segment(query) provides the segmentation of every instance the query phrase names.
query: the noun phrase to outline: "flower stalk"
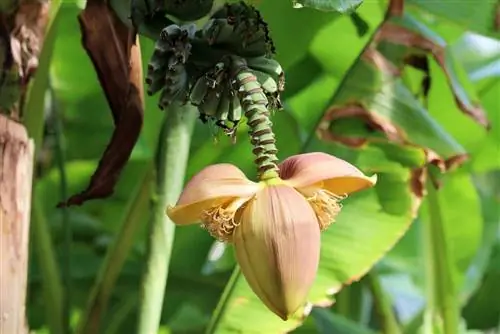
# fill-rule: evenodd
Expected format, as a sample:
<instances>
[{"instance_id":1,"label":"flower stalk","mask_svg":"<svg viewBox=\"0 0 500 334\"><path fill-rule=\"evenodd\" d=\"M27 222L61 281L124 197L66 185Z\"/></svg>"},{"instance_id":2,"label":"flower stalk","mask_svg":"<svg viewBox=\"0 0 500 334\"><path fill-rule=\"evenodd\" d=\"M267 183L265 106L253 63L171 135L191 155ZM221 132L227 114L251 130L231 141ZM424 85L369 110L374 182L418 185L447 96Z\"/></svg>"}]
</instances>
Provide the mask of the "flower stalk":
<instances>
[{"instance_id":1,"label":"flower stalk","mask_svg":"<svg viewBox=\"0 0 500 334\"><path fill-rule=\"evenodd\" d=\"M168 271L174 238L175 226L172 222L164 213L164 208L178 197L182 189L189 152L192 131L194 126L195 116L191 107L182 107L173 103L168 109L160 135L157 149L155 194L153 196L151 212L151 220L149 225L148 254L142 285L142 294L139 309L138 334L144 334L157 333L160 321L166 283L168 278Z\"/></svg>"},{"instance_id":2,"label":"flower stalk","mask_svg":"<svg viewBox=\"0 0 500 334\"><path fill-rule=\"evenodd\" d=\"M268 109L268 100L257 78L248 68L242 59L236 62L235 67L239 68L236 77L236 81L242 89L241 100L241 104L243 108L249 129L250 141L253 147L252 153L256 156L255 163L257 167L260 180L270 179L279 177L279 170L277 165L278 159L276 155L278 151L275 142L275 137L270 119L270 113Z\"/></svg>"}]
</instances>

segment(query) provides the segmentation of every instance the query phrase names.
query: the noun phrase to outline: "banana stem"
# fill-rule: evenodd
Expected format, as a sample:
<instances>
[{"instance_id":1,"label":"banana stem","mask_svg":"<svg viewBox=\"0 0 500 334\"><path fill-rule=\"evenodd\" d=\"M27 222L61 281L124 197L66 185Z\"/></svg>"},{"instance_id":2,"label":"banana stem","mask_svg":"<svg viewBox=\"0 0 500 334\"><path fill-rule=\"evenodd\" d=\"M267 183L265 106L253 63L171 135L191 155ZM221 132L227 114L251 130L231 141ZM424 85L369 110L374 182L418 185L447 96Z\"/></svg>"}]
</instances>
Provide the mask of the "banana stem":
<instances>
[{"instance_id":1,"label":"banana stem","mask_svg":"<svg viewBox=\"0 0 500 334\"><path fill-rule=\"evenodd\" d=\"M236 75L236 79L240 87L243 87L243 92L240 97L241 104L247 119L249 130L250 141L253 147L252 153L256 156L255 163L258 170L258 175L260 180L265 180L279 177L279 173L276 142L274 133L272 129L272 123L269 118L270 114L268 107L268 100L260 84L254 74L249 71L247 67L237 63L236 59L236 64L240 69Z\"/></svg>"},{"instance_id":2,"label":"banana stem","mask_svg":"<svg viewBox=\"0 0 500 334\"><path fill-rule=\"evenodd\" d=\"M195 115L192 107L172 105L167 112L159 139L157 150L156 171L156 191L153 197L151 220L149 226L148 252L147 261L142 284L142 294L139 309L138 334L144 334L157 333L160 321L166 284L168 276L168 272L175 231L175 226L166 215L164 208L175 203L182 190L189 153L191 135L194 127Z\"/></svg>"}]
</instances>

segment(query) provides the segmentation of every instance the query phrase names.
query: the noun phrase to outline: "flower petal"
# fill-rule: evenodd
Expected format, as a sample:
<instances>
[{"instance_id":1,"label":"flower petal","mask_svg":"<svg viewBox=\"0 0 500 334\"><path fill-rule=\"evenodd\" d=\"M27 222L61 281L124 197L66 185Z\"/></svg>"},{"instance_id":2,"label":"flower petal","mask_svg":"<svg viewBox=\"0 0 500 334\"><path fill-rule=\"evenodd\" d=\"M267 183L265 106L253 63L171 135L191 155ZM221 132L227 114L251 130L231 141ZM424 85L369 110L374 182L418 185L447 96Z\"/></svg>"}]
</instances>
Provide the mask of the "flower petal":
<instances>
[{"instance_id":1,"label":"flower petal","mask_svg":"<svg viewBox=\"0 0 500 334\"><path fill-rule=\"evenodd\" d=\"M237 259L242 272L253 291L269 309L285 320L304 304L311 286L315 278L319 261L320 239L320 230L315 213L303 196L293 188L286 185L274 185L263 188L247 205L243 211L239 225L235 230L233 237Z\"/></svg>"},{"instance_id":2,"label":"flower petal","mask_svg":"<svg viewBox=\"0 0 500 334\"><path fill-rule=\"evenodd\" d=\"M343 195L371 187L376 183L376 175L369 177L365 176L360 170L348 162L325 153L319 152L312 152L289 157L279 165L280 171L280 177L293 187L302 188L312 186L319 183L319 186L337 195Z\"/></svg>"},{"instance_id":3,"label":"flower petal","mask_svg":"<svg viewBox=\"0 0 500 334\"><path fill-rule=\"evenodd\" d=\"M259 184L248 180L242 171L235 166L230 164L216 164L204 168L189 181L181 194L176 206L167 208L167 214L172 221L177 224L190 224L198 222L202 213L209 208L229 202L239 197L251 198L259 189Z\"/></svg>"}]
</instances>

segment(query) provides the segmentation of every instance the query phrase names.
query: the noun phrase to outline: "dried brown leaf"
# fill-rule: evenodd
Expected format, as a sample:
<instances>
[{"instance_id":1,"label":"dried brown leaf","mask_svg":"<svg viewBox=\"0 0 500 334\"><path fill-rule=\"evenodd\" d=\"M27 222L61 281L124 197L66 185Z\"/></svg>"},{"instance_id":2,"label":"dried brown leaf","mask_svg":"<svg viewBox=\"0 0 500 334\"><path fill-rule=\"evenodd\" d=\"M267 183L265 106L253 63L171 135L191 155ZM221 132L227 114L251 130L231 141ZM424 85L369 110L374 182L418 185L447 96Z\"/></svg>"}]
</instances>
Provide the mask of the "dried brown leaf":
<instances>
[{"instance_id":1,"label":"dried brown leaf","mask_svg":"<svg viewBox=\"0 0 500 334\"><path fill-rule=\"evenodd\" d=\"M405 46L409 48L415 48L425 52L431 54L443 71L449 83L450 87L452 86L452 79L446 65L445 54L445 48L422 35L397 24L392 22L386 22L381 25L374 38L374 42L377 43L384 41ZM489 128L490 124L484 111L480 105L467 106L456 94L454 94L455 100L458 107L466 114L472 117L477 122L487 128Z\"/></svg>"},{"instance_id":2,"label":"dried brown leaf","mask_svg":"<svg viewBox=\"0 0 500 334\"><path fill-rule=\"evenodd\" d=\"M436 153L428 148L419 146L408 141L407 136L403 129L399 128L389 120L375 113L371 112L361 105L356 103L352 103L340 107L336 106L326 111L321 122L317 129L317 134L321 140L340 143L349 147L358 148L373 142L380 141L388 141L405 146L417 147L423 150L426 156L426 162L423 166L413 169L410 181L410 188L415 196L413 207L415 213L420 204L420 200L425 194L425 183L427 172L427 165L436 165L441 172L445 172L455 168L468 159L468 155L462 154L453 156L447 159L444 159ZM334 133L330 129L332 122L349 118L355 118L365 123L367 127L381 132L386 138L373 138L346 136Z\"/></svg>"},{"instance_id":3,"label":"dried brown leaf","mask_svg":"<svg viewBox=\"0 0 500 334\"><path fill-rule=\"evenodd\" d=\"M93 175L87 188L82 192L72 196L65 202L59 204L58 206L81 205L87 200L107 197L112 194L121 172L127 162L138 139L143 123L143 104L142 67L139 45L137 37L131 29L121 22L112 9L108 7L107 0L89 0L85 8L79 16L79 20L82 33L82 43L92 61L112 112L115 126L112 137Z\"/></svg>"}]
</instances>

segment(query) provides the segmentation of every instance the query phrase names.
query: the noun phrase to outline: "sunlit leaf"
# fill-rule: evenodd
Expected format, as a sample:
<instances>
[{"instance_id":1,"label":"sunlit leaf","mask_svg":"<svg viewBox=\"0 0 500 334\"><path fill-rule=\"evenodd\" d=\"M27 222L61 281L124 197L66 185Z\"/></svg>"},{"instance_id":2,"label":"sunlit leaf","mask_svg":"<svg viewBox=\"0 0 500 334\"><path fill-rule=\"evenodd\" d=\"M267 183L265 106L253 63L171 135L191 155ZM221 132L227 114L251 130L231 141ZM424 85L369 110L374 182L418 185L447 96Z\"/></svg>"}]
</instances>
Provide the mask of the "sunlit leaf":
<instances>
[{"instance_id":1,"label":"sunlit leaf","mask_svg":"<svg viewBox=\"0 0 500 334\"><path fill-rule=\"evenodd\" d=\"M334 11L342 13L350 13L356 9L364 0L294 0L293 2L295 8L308 7L324 11Z\"/></svg>"},{"instance_id":2,"label":"sunlit leaf","mask_svg":"<svg viewBox=\"0 0 500 334\"><path fill-rule=\"evenodd\" d=\"M437 16L438 20L442 18L459 25L464 28L482 33L493 32L494 24L495 1L481 0L473 2L469 1L462 1L458 2L453 0L434 1L424 0L407 0L406 3L410 10L419 10L424 12L419 18L426 20L425 14L432 14ZM428 21L432 21L433 20L427 16Z\"/></svg>"},{"instance_id":3,"label":"sunlit leaf","mask_svg":"<svg viewBox=\"0 0 500 334\"><path fill-rule=\"evenodd\" d=\"M463 315L467 322L468 328L484 330L497 328L500 320L500 306L497 302L497 297L500 293L500 286L497 284L500 279L500 247L498 243L495 247L490 259L489 264L480 287L472 297L463 310Z\"/></svg>"},{"instance_id":4,"label":"sunlit leaf","mask_svg":"<svg viewBox=\"0 0 500 334\"><path fill-rule=\"evenodd\" d=\"M276 58L285 69L299 60L307 53L307 49L316 33L328 23L338 18L340 14L332 12L323 12L308 8L298 10L293 8L289 1L260 1L258 8L269 25L272 37L276 46L277 52Z\"/></svg>"},{"instance_id":5,"label":"sunlit leaf","mask_svg":"<svg viewBox=\"0 0 500 334\"><path fill-rule=\"evenodd\" d=\"M355 322L339 315L337 315L325 309L315 307L311 312L311 316L314 318L318 333L324 334L333 333L341 333L364 334L374 334L375 332L363 327Z\"/></svg>"}]
</instances>

